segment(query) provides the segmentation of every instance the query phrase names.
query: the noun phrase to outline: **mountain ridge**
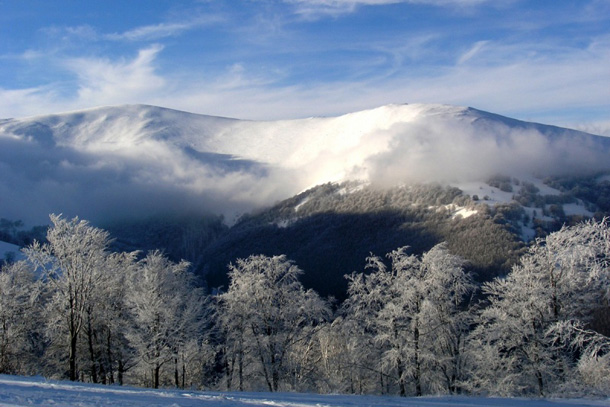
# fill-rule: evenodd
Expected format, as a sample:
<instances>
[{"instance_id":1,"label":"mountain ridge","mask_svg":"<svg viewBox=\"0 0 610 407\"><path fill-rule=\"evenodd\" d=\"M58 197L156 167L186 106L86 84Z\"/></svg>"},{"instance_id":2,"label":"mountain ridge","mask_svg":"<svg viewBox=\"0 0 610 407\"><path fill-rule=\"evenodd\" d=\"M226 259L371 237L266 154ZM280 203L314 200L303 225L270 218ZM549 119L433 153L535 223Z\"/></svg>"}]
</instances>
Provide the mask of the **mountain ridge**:
<instances>
[{"instance_id":1,"label":"mountain ridge","mask_svg":"<svg viewBox=\"0 0 610 407\"><path fill-rule=\"evenodd\" d=\"M95 218L98 211L105 218L187 210L223 213L228 220L253 209L264 207L322 183L361 180L384 186L413 182L444 182L450 184L466 180L482 180L497 173L530 172L545 175L557 172L592 171L608 168L607 153L610 149L610 139L574 130L518 120L469 107L435 104L394 104L338 116L272 121L254 121L204 115L155 106L135 105L97 107L85 110L0 121L0 165L4 170L0 191L13 196L0 201L0 214L17 219L37 217L39 223L50 211Z\"/></svg>"}]
</instances>

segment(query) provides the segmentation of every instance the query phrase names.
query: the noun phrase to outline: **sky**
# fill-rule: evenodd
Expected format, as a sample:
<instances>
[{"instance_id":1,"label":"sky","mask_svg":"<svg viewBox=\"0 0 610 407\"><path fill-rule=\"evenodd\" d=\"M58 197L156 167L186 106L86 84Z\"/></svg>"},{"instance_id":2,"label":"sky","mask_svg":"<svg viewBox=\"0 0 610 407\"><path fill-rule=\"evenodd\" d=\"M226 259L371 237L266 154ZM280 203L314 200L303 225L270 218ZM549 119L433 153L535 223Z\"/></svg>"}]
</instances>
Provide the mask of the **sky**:
<instances>
[{"instance_id":1,"label":"sky","mask_svg":"<svg viewBox=\"0 0 610 407\"><path fill-rule=\"evenodd\" d=\"M515 118L572 127L610 136L610 0L194 0L190 1L150 0L0 0L0 118L23 117L102 106L142 103L205 114L257 120L289 119L316 116L333 116L393 103L436 103L470 106Z\"/></svg>"}]
</instances>

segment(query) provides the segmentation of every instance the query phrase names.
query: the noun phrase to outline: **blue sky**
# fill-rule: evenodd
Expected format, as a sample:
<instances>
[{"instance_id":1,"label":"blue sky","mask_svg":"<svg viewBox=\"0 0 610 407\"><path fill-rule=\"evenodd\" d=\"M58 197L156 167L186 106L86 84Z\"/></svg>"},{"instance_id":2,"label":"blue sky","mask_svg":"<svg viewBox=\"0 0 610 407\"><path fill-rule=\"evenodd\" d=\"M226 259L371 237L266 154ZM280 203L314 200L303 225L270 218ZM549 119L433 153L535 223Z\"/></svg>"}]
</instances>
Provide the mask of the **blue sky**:
<instances>
[{"instance_id":1,"label":"blue sky","mask_svg":"<svg viewBox=\"0 0 610 407\"><path fill-rule=\"evenodd\" d=\"M471 106L512 117L606 132L610 125L610 0L234 0L171 1L167 0L0 0L0 117L19 117L108 105L146 103L199 113L251 119L272 119L335 115L392 103L442 103Z\"/></svg>"}]
</instances>

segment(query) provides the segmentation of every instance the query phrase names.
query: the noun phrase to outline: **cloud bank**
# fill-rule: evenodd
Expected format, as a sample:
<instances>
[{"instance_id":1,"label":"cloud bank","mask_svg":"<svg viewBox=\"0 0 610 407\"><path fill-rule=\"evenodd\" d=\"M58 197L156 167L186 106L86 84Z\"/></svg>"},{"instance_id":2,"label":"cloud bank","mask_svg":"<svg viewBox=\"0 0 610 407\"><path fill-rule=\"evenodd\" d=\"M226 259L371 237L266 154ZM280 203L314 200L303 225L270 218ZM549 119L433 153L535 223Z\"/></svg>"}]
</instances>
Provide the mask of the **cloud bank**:
<instances>
[{"instance_id":1,"label":"cloud bank","mask_svg":"<svg viewBox=\"0 0 610 407\"><path fill-rule=\"evenodd\" d=\"M272 204L321 183L359 179L384 187L413 182L457 183L484 180L499 173L514 176L545 176L610 170L610 140L560 128L527 123L467 108L438 105L391 105L333 118L317 118L287 121L250 122L195 115L147 106L126 106L0 123L0 217L23 220L31 224L46 223L49 212L82 217L95 222L143 217L166 213L223 214L230 223L240 214Z\"/></svg>"},{"instance_id":2,"label":"cloud bank","mask_svg":"<svg viewBox=\"0 0 610 407\"><path fill-rule=\"evenodd\" d=\"M440 120L436 122L398 124L389 130L392 135L388 151L370 157L367 162L371 182L387 187L402 182L434 182L459 184L470 181L484 181L495 175L501 174L518 177L536 176L542 178L549 176L587 174L610 170L610 163L607 158L610 151L610 141L553 128L542 132L539 126L520 127L501 122L488 121L481 123L472 123Z\"/></svg>"},{"instance_id":3,"label":"cloud bank","mask_svg":"<svg viewBox=\"0 0 610 407\"><path fill-rule=\"evenodd\" d=\"M0 216L10 219L21 219L30 224L44 224L48 222L48 213L62 213L67 216L79 216L95 222L147 217L152 215L184 213L199 215L212 214L224 214L230 223L235 217L257 206L266 204L282 195L281 187L289 182L288 176L281 180L281 171L266 175L264 169L243 168L225 169L216 162L205 163L176 151L153 151L154 145L142 145L148 152L137 157L121 156L110 154L87 153L69 148L48 147L38 143L0 139L0 166L3 176L0 185ZM230 160L221 156L220 160Z\"/></svg>"}]
</instances>

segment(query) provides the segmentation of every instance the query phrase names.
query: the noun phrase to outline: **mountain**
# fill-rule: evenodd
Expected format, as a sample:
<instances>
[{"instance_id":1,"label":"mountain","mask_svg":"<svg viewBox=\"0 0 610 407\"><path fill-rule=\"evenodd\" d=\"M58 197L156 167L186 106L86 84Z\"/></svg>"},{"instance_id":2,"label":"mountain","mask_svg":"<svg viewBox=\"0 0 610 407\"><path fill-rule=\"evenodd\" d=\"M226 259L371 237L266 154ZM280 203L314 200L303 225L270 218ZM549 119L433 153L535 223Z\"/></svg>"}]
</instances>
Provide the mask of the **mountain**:
<instances>
[{"instance_id":1,"label":"mountain","mask_svg":"<svg viewBox=\"0 0 610 407\"><path fill-rule=\"evenodd\" d=\"M226 264L253 254L277 255L285 254L304 270L303 283L323 295L331 295L343 300L347 288L346 274L363 270L370 254L383 255L401 246L408 246L408 252L420 255L439 243L446 242L450 251L468 260L467 268L480 283L507 273L518 260L529 242L567 225L574 225L587 218L610 216L610 179L607 175L547 177L544 181L533 177L521 178L502 176L493 177L484 182L470 182L458 187L429 183L380 188L372 184L353 181L320 185L265 209L245 216L203 250L199 267L211 287L227 287Z\"/></svg>"},{"instance_id":2,"label":"mountain","mask_svg":"<svg viewBox=\"0 0 610 407\"><path fill-rule=\"evenodd\" d=\"M605 138L562 128L524 122L469 108L443 105L408 104L387 106L337 117L261 122L205 116L151 106L138 105L107 107L75 112L0 121L0 197L0 216L11 219L22 219L28 223L46 223L48 213L53 212L100 221L149 216L161 213L222 213L228 223L233 223L238 215L267 206L317 185L348 180L364 180L376 185L389 186L411 182L440 182L454 184L484 180L496 173L552 175L607 169L610 141Z\"/></svg>"},{"instance_id":3,"label":"mountain","mask_svg":"<svg viewBox=\"0 0 610 407\"><path fill-rule=\"evenodd\" d=\"M146 105L117 106L28 118L0 120L0 215L10 227L17 218L28 225L48 223L48 213L63 213L67 218L77 215L109 230L115 239L115 247L122 250L162 248L173 260L188 259L211 287L226 287L226 264L251 254L285 254L304 270L303 283L324 295L345 296L345 274L362 269L369 253L380 255L407 244L413 253L421 253L446 240L451 251L468 259L471 271L482 281L508 272L529 240L585 218L610 214L610 139L569 129L521 121L467 107L440 105L390 105L337 117L276 121L249 121L200 115ZM14 230L9 235L37 236L41 230L34 227L31 232Z\"/></svg>"}]
</instances>

